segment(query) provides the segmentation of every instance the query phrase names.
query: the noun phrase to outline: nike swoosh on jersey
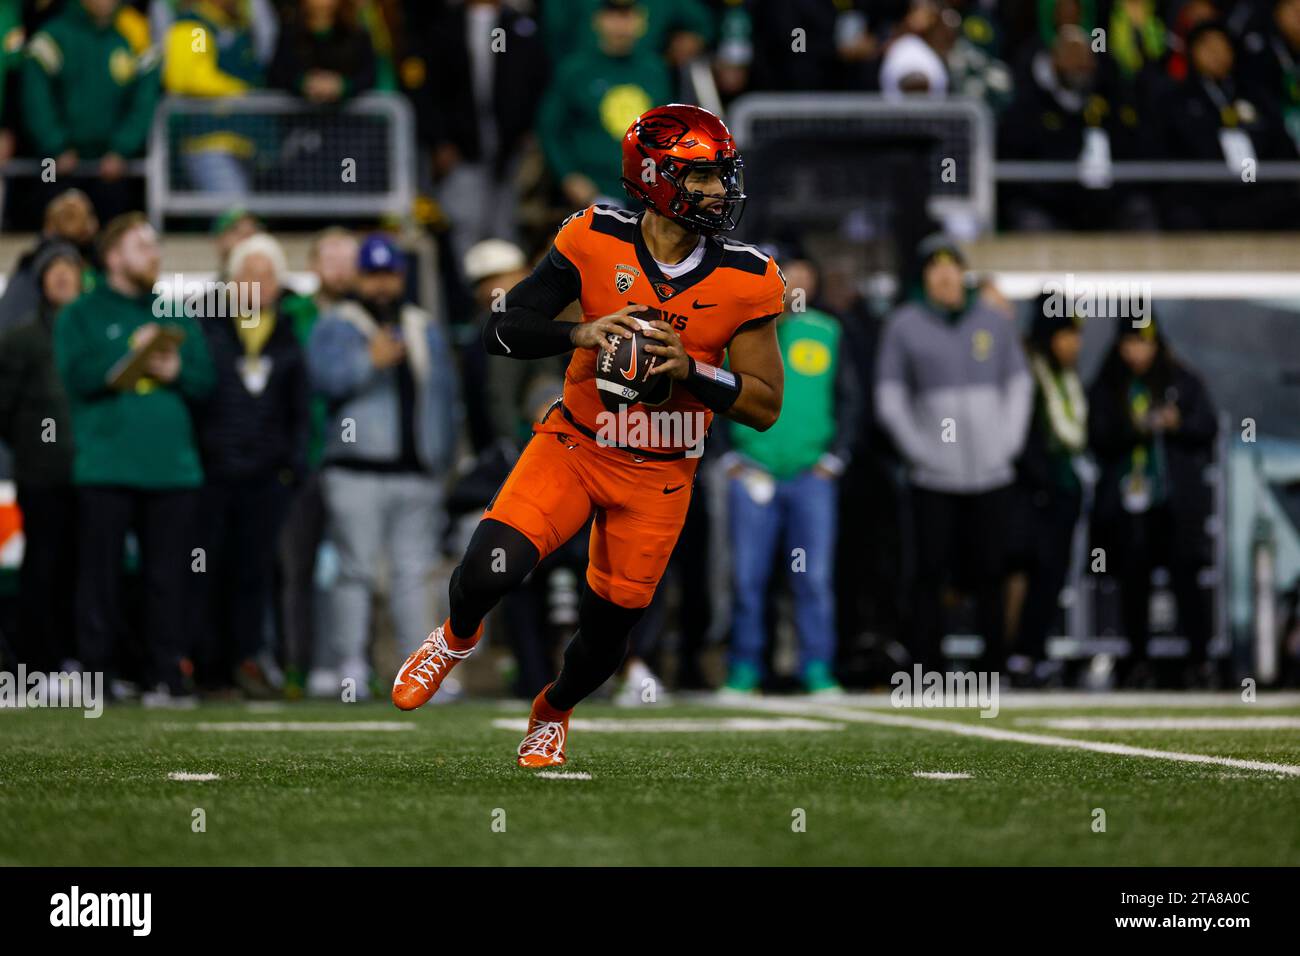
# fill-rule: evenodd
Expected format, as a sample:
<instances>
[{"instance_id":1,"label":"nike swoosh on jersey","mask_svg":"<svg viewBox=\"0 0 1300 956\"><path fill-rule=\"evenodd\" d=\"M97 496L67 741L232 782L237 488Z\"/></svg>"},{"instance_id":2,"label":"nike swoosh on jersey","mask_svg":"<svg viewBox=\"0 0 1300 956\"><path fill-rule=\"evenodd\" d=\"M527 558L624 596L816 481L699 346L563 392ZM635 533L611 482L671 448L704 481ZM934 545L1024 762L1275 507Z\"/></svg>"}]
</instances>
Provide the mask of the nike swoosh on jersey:
<instances>
[{"instance_id":1,"label":"nike swoosh on jersey","mask_svg":"<svg viewBox=\"0 0 1300 956\"><path fill-rule=\"evenodd\" d=\"M696 298L692 305L693 308L699 310L717 307L717 303L701 304Z\"/></svg>"}]
</instances>

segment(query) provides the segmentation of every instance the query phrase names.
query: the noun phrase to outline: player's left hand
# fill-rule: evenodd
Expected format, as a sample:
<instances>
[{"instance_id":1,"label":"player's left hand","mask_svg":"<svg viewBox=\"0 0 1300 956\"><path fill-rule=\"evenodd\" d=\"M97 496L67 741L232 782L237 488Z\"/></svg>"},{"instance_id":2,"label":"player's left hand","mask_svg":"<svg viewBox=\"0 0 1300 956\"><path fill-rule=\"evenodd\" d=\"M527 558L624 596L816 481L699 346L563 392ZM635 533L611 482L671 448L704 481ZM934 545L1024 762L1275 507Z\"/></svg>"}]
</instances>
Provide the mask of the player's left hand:
<instances>
[{"instance_id":1,"label":"player's left hand","mask_svg":"<svg viewBox=\"0 0 1300 956\"><path fill-rule=\"evenodd\" d=\"M661 320L656 320L648 323L641 333L659 344L646 344L645 350L661 359L649 373L653 375L666 374L677 380L684 380L690 372L690 360L679 337L669 324Z\"/></svg>"}]
</instances>

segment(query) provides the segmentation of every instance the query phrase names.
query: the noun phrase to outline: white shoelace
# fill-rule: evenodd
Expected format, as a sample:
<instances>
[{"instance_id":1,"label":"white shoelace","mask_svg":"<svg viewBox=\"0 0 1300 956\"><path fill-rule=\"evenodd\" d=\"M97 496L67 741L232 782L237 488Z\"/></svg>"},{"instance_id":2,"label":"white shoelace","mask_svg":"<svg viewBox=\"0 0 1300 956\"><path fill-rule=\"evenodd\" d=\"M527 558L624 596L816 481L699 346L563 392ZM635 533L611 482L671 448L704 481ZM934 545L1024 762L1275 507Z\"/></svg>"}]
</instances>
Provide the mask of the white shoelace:
<instances>
[{"instance_id":1,"label":"white shoelace","mask_svg":"<svg viewBox=\"0 0 1300 956\"><path fill-rule=\"evenodd\" d=\"M433 645L433 651L415 667L408 674L427 690L429 684L445 667L449 668L453 660L464 660L472 653L473 647L465 651L457 651L450 648L443 635L443 630L439 627L425 643Z\"/></svg>"},{"instance_id":2,"label":"white shoelace","mask_svg":"<svg viewBox=\"0 0 1300 956\"><path fill-rule=\"evenodd\" d=\"M540 755L546 757L551 757L563 748L565 737L564 725L559 722L542 722L523 739L518 749L518 756Z\"/></svg>"}]
</instances>

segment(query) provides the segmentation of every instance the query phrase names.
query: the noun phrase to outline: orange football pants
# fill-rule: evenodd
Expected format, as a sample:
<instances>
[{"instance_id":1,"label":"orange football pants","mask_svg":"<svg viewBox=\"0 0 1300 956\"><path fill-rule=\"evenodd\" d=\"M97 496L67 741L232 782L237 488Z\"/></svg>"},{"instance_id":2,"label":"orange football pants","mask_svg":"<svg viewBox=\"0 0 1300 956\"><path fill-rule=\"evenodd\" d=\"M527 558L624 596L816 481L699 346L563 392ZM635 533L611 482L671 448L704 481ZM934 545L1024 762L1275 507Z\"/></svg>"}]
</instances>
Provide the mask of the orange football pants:
<instances>
[{"instance_id":1,"label":"orange football pants","mask_svg":"<svg viewBox=\"0 0 1300 956\"><path fill-rule=\"evenodd\" d=\"M597 595L621 607L640 608L649 605L676 543L688 509L699 458L683 458L672 460L639 459L629 451L605 446L575 430L556 407L534 428L534 435L483 515L508 525L528 537L543 559L578 532L596 510L590 538L587 583Z\"/></svg>"}]
</instances>

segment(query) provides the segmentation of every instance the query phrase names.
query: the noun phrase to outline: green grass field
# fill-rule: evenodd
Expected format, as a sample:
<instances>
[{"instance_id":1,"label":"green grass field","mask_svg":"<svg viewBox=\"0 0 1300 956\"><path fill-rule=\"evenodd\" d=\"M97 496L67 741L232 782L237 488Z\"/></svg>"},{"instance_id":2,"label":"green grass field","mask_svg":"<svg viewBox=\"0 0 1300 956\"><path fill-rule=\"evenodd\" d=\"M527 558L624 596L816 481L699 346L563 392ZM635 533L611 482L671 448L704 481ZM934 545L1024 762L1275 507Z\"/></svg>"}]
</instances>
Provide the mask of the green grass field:
<instances>
[{"instance_id":1,"label":"green grass field","mask_svg":"<svg viewBox=\"0 0 1300 956\"><path fill-rule=\"evenodd\" d=\"M557 778L540 778L512 764L520 732L499 722L523 725L524 706L486 702L447 704L404 715L385 704L210 705L188 712L147 711L124 704L88 721L78 711L0 710L0 863L9 865L554 864L648 865L871 864L1297 865L1300 861L1300 698L1155 698L1053 699L1003 695L1000 716L983 720L973 711L898 710L857 699L823 707L795 697L725 708L703 702L628 711L597 703L580 706L577 717L600 722L638 721L631 729L572 729L569 763ZM1042 721L1118 717L1268 719L1275 729L1058 727ZM1062 738L1277 765L1258 768L1068 748ZM1040 742L987 738L988 730L1030 735ZM168 779L174 772L218 775L207 782ZM249 730L245 724L305 724L301 729ZM980 737L945 732L946 721L969 727ZM965 779L917 778L917 773L969 773ZM1105 832L1093 832L1096 808L1105 811ZM194 833L195 809L202 809L206 830ZM330 726L366 722L377 728Z\"/></svg>"}]
</instances>

